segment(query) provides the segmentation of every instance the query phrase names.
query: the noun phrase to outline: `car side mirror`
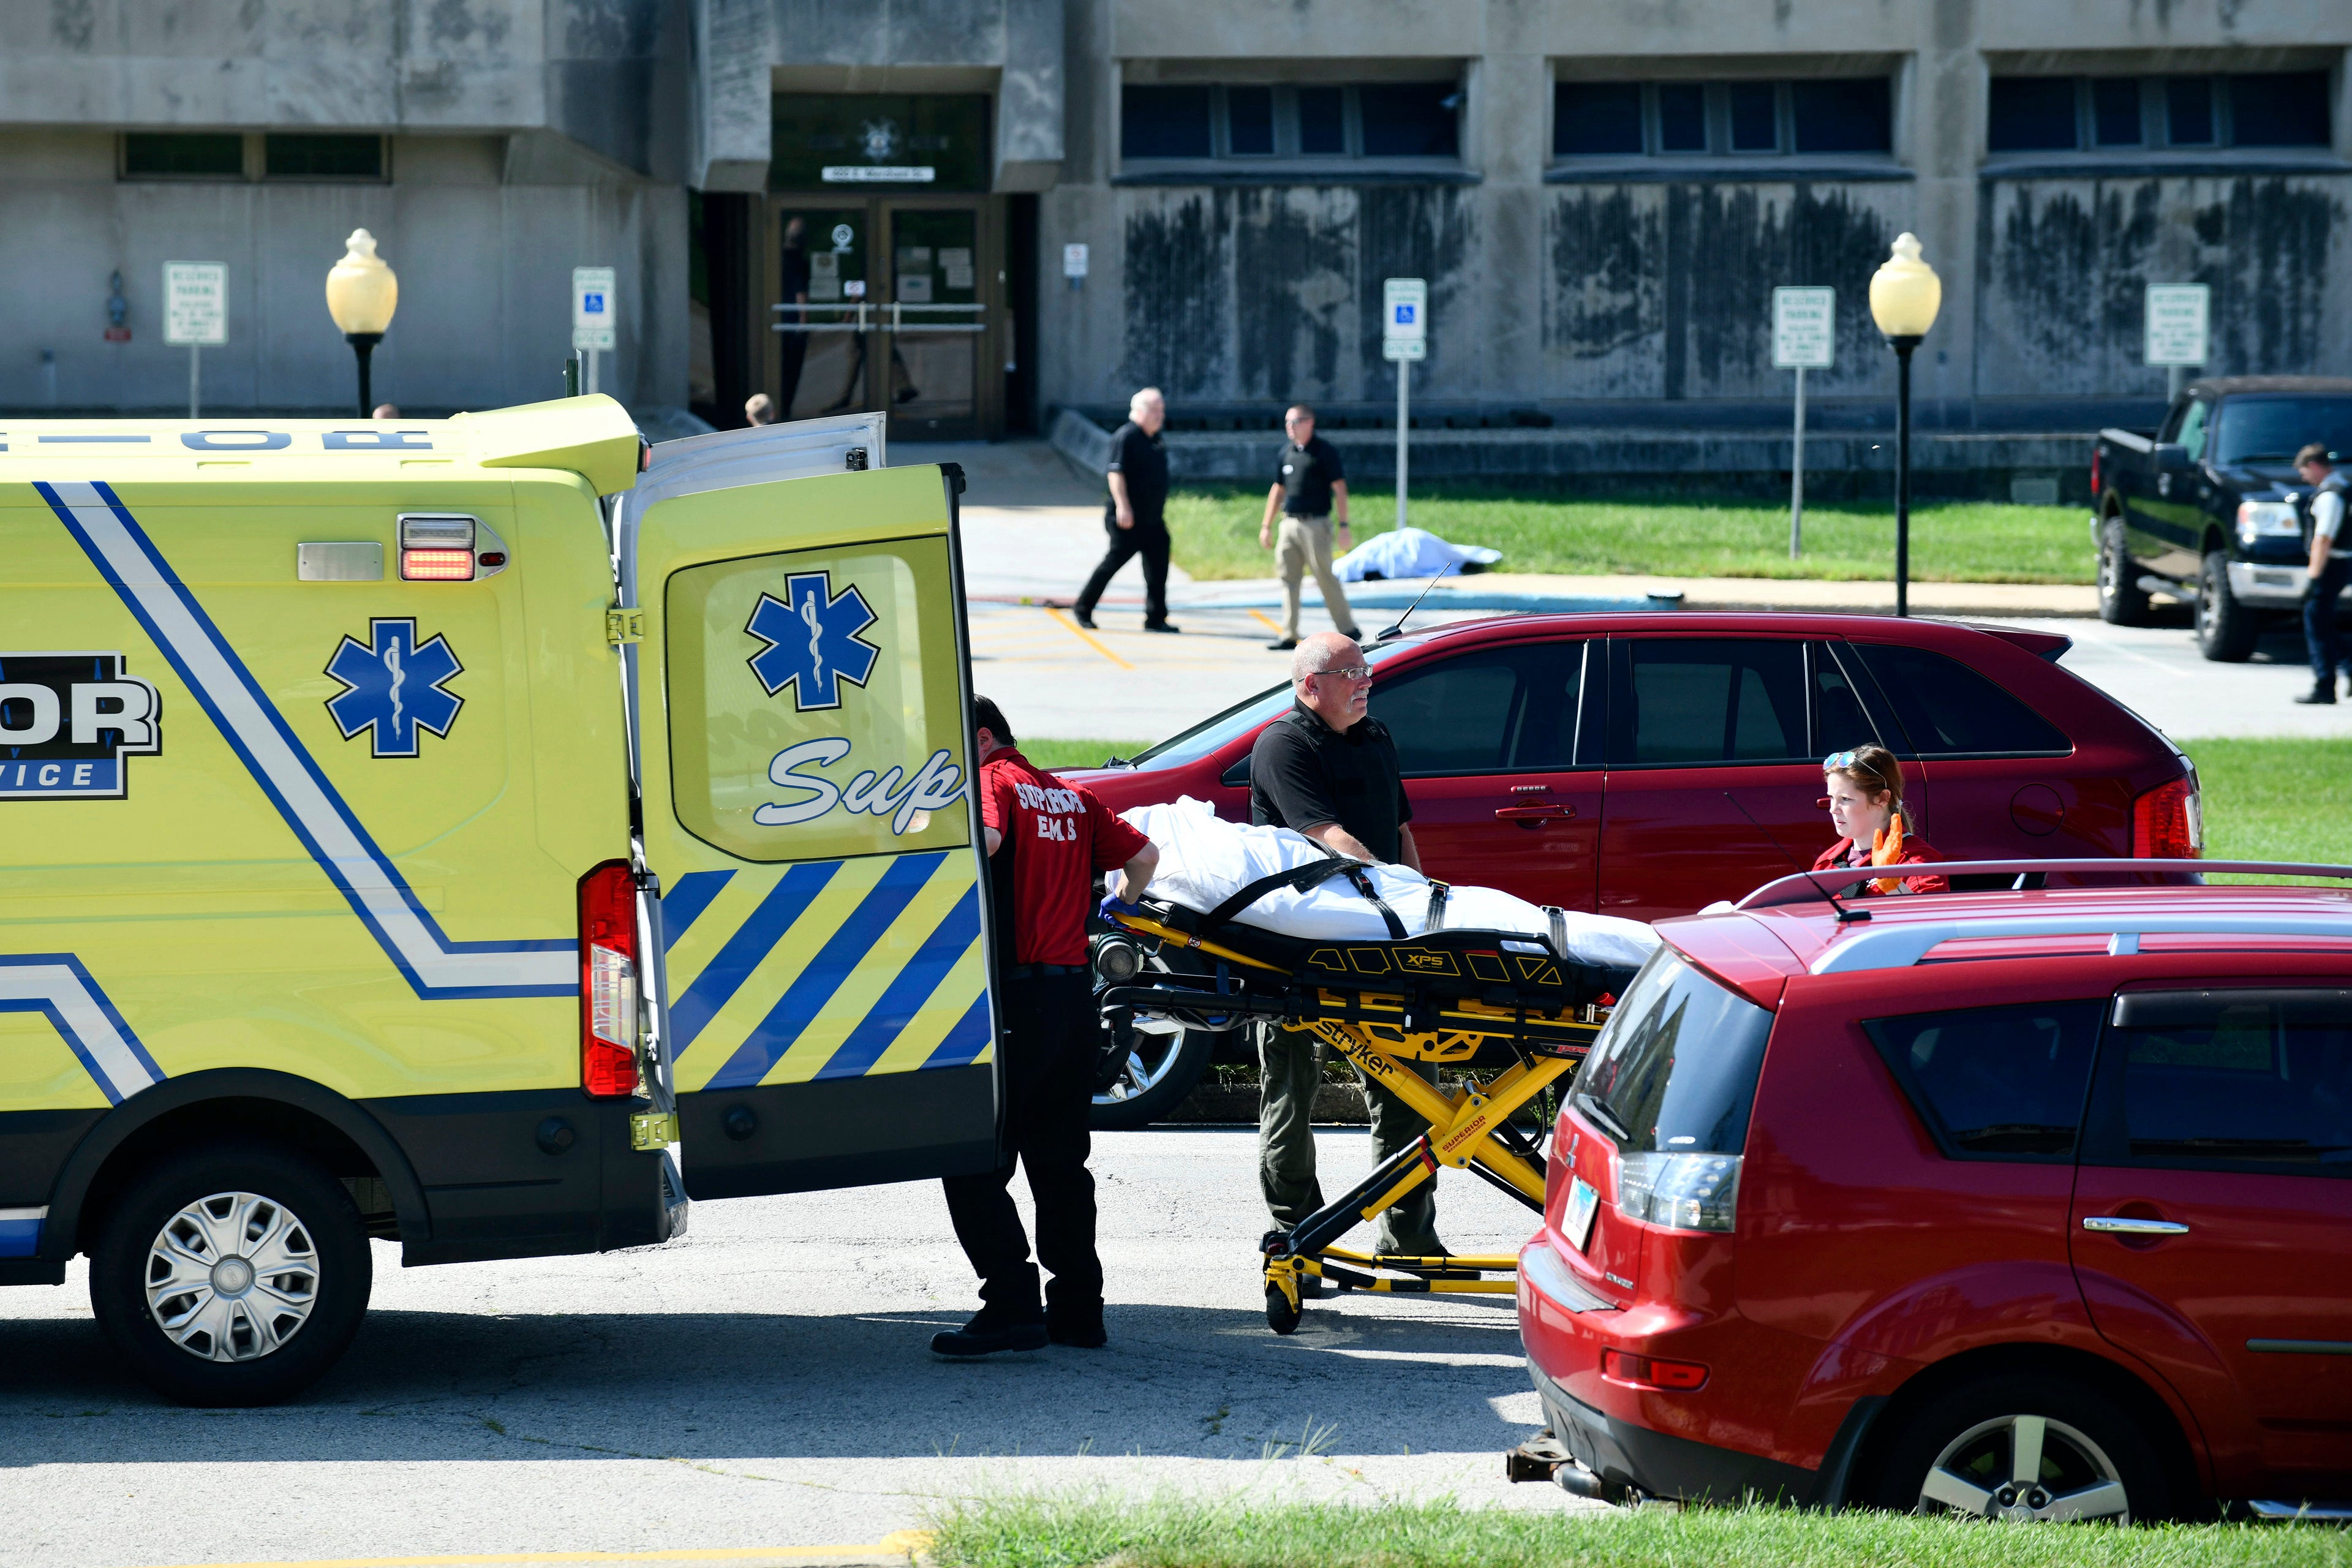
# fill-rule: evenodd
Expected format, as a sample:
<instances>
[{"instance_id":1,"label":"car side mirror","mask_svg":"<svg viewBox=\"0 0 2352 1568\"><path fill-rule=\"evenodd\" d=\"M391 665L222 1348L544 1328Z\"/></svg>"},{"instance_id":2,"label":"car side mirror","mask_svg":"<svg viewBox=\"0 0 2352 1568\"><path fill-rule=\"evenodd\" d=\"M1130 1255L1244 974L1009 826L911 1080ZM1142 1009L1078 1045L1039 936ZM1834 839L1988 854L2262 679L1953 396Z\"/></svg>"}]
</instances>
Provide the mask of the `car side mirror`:
<instances>
[{"instance_id":1,"label":"car side mirror","mask_svg":"<svg viewBox=\"0 0 2352 1568\"><path fill-rule=\"evenodd\" d=\"M2179 472L2189 470L2194 466L2187 447L2180 443L2160 442L2154 445L2153 453L2156 468L2161 471Z\"/></svg>"},{"instance_id":2,"label":"car side mirror","mask_svg":"<svg viewBox=\"0 0 2352 1568\"><path fill-rule=\"evenodd\" d=\"M1221 784L1229 787L1247 787L1251 781L1251 753L1245 752L1225 769L1220 778Z\"/></svg>"}]
</instances>

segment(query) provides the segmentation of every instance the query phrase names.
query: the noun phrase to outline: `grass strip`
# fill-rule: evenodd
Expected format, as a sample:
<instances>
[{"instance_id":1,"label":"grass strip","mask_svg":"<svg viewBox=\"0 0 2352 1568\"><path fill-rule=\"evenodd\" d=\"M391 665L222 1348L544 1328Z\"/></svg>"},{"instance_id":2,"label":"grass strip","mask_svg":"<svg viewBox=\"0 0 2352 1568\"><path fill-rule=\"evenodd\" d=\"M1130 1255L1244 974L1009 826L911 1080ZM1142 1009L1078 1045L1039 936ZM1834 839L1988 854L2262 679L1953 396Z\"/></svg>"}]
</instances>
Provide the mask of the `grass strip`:
<instances>
[{"instance_id":1,"label":"grass strip","mask_svg":"<svg viewBox=\"0 0 2352 1568\"><path fill-rule=\"evenodd\" d=\"M2340 808L2352 771L2352 739L2218 739L2183 742L2198 771L2203 803L2207 857L2218 859L2273 860L2352 864L2352 818ZM2215 881L2252 881L2270 879L2216 877Z\"/></svg>"},{"instance_id":2,"label":"grass strip","mask_svg":"<svg viewBox=\"0 0 2352 1568\"><path fill-rule=\"evenodd\" d=\"M1829 1516L1764 1508L1560 1512L1467 1508L1450 1502L1366 1506L1250 1503L1232 1500L1012 1497L958 1502L940 1511L930 1557L942 1568L2340 1568L2352 1563L2352 1535L2331 1528L2233 1524L2128 1528L2052 1525L2024 1527L1860 1511Z\"/></svg>"},{"instance_id":3,"label":"grass strip","mask_svg":"<svg viewBox=\"0 0 2352 1568\"><path fill-rule=\"evenodd\" d=\"M1111 741L1052 738L1021 740L1018 750L1040 769L1088 769L1101 766L1109 756L1130 758L1154 742L1144 741Z\"/></svg>"},{"instance_id":4,"label":"grass strip","mask_svg":"<svg viewBox=\"0 0 2352 1568\"><path fill-rule=\"evenodd\" d=\"M1472 489L1441 489L1412 496L1411 523L1455 543L1491 546L1503 553L1494 571L1599 575L1628 574L1859 581L1892 579L1895 548L1894 511L1886 503L1833 502L1807 507L1803 528L1804 553L1793 562L1788 555L1789 516L1785 505L1639 497L1578 499ZM2094 580L2095 563L2083 509L1980 502L1931 502L1914 505L1911 521L1911 574L1914 581L2086 584ZM1265 490L1195 488L1172 493L1166 507L1174 562L1199 581L1274 576L1274 556L1257 543ZM1365 490L1351 497L1357 542L1394 527L1394 495Z\"/></svg>"}]
</instances>

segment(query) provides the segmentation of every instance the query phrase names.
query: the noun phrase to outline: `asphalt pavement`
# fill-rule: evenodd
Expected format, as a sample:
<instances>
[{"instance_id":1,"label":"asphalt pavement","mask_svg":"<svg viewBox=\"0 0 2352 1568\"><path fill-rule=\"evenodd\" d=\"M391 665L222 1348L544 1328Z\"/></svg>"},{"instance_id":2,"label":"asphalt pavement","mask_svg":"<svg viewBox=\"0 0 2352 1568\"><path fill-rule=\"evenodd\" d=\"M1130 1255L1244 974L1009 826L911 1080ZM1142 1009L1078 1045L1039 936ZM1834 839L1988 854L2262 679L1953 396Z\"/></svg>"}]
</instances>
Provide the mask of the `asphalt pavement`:
<instances>
[{"instance_id":1,"label":"asphalt pavement","mask_svg":"<svg viewBox=\"0 0 2352 1568\"><path fill-rule=\"evenodd\" d=\"M1313 1303L1295 1337L1268 1331L1253 1248L1263 1226L1253 1129L1194 1129L1102 1135L1095 1147L1110 1345L954 1364L929 1356L928 1339L977 1305L936 1183L697 1205L686 1239L634 1253L400 1269L394 1246L376 1242L374 1309L341 1366L295 1405L256 1412L193 1412L164 1405L121 1373L93 1324L79 1263L66 1286L0 1294L0 1452L10 1515L0 1562L64 1568L694 1548L872 1546L953 1497L1024 1488L1208 1491L1365 1500L1439 1496L1553 1511L1588 1508L1552 1487L1504 1482L1501 1455L1539 1427L1508 1297L1346 1297ZM1449 1173L1439 1190L1440 1231L1456 1250L1515 1249L1533 1229L1533 1215L1480 1183ZM1337 1128L1318 1133L1327 1188L1369 1168L1367 1135Z\"/></svg>"}]
</instances>

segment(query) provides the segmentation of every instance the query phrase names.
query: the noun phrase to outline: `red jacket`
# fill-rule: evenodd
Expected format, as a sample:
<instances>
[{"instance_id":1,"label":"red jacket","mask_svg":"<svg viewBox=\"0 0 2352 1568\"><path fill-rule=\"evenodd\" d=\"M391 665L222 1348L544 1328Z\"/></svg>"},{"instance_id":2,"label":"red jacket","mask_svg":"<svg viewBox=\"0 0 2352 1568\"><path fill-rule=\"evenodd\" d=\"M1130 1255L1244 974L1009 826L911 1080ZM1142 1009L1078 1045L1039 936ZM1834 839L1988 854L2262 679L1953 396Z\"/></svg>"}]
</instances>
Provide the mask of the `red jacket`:
<instances>
[{"instance_id":1,"label":"red jacket","mask_svg":"<svg viewBox=\"0 0 2352 1568\"><path fill-rule=\"evenodd\" d=\"M1897 863L1906 864L1940 861L1945 858L1919 836L1906 833ZM1844 869L1853 844L1850 838L1842 837L1818 858L1812 868L1816 870ZM1948 880L1942 876L1918 876L1906 879L1901 883L1901 891L1907 893L1938 893L1951 891Z\"/></svg>"}]
</instances>

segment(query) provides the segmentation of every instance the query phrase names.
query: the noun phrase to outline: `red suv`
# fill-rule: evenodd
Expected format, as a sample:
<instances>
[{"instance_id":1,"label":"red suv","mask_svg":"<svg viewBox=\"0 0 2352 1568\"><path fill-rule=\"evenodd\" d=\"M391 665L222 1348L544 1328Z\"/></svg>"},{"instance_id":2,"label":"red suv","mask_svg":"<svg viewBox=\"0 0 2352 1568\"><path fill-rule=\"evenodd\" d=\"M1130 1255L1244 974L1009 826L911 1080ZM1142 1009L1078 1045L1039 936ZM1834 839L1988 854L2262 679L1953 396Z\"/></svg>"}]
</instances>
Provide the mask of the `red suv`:
<instances>
[{"instance_id":1,"label":"red suv","mask_svg":"<svg viewBox=\"0 0 2352 1568\"><path fill-rule=\"evenodd\" d=\"M2070 639L2047 633L1873 616L1766 614L1511 616L1455 623L1374 645L1371 710L1395 734L1424 868L1447 882L1499 888L1534 902L1645 920L1686 913L1811 864L1835 839L1822 805L1823 756L1876 741L1904 762L1909 818L1947 857L2196 856L2200 841L2197 778L2179 749L2110 698L2055 664ZM1072 773L1116 811L1192 795L1234 821L1248 821L1250 751L1257 732L1292 706L1286 683L1152 748L1124 768ZM1181 1099L1211 1056L1214 1041L1162 1037L1131 1058L1126 1077L1097 1098L1097 1126L1139 1125Z\"/></svg>"},{"instance_id":2,"label":"red suv","mask_svg":"<svg viewBox=\"0 0 2352 1568\"><path fill-rule=\"evenodd\" d=\"M2259 1514L2352 1492L2352 899L2333 887L2144 885L1883 898L1825 897L1810 878L1791 878L1750 896L1737 910L1672 921L1581 1069L1554 1131L1543 1226L1520 1254L1519 1322L1563 1482L1584 1493L1735 1500L1745 1494L2015 1518L2147 1520L2252 1499Z\"/></svg>"}]
</instances>

